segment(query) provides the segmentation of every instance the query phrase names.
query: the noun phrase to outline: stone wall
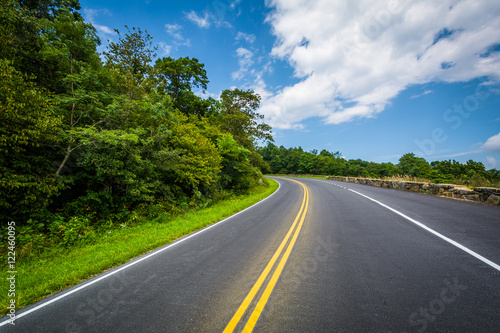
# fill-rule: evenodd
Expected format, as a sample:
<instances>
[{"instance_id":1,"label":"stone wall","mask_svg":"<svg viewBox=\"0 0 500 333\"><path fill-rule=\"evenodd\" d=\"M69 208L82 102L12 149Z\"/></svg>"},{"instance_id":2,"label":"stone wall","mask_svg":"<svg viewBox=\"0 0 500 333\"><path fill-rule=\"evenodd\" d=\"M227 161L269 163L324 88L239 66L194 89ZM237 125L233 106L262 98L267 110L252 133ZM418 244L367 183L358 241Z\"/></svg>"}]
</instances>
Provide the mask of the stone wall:
<instances>
[{"instance_id":1,"label":"stone wall","mask_svg":"<svg viewBox=\"0 0 500 333\"><path fill-rule=\"evenodd\" d=\"M449 184L437 184L420 182L398 181L362 178L346 177L329 176L328 179L338 181L354 183L379 187L423 193L460 199L471 201L487 203L495 205L500 205L500 189L497 188L481 187L470 189L464 186Z\"/></svg>"}]
</instances>

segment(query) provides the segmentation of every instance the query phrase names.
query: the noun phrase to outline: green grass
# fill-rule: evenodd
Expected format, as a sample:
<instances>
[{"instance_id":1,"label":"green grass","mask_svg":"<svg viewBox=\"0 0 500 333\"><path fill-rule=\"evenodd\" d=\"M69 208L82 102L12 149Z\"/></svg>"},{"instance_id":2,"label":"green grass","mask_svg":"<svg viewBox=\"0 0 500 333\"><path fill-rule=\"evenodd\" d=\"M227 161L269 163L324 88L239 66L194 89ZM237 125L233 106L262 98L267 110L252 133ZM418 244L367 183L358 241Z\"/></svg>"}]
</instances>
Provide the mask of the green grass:
<instances>
[{"instance_id":1,"label":"green grass","mask_svg":"<svg viewBox=\"0 0 500 333\"><path fill-rule=\"evenodd\" d=\"M207 208L187 213L181 216L161 222L145 222L133 227L114 229L101 237L94 244L64 249L59 247L48 250L36 256L27 257L23 260L16 262L16 305L19 309L40 300L49 295L85 280L108 269L127 262L133 258L171 242L177 239L234 214L269 196L278 188L278 183L269 179L269 186L256 188L249 195L241 196L221 201ZM8 302L7 293L8 286L4 277L0 293L1 316L5 315ZM4 273L8 270L4 267Z\"/></svg>"}]
</instances>

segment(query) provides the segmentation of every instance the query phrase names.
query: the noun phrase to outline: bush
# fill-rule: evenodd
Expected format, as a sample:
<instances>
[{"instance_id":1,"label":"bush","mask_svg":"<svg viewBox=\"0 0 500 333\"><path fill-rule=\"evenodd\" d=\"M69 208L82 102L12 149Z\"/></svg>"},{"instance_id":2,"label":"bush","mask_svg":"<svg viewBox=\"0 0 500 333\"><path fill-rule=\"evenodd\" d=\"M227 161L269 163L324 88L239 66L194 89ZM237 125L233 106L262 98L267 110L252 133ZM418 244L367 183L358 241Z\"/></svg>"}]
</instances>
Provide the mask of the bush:
<instances>
[{"instance_id":1,"label":"bush","mask_svg":"<svg viewBox=\"0 0 500 333\"><path fill-rule=\"evenodd\" d=\"M56 215L54 220L49 227L50 233L58 243L65 247L80 243L89 243L93 240L95 233L91 226L90 219L84 216L77 216L71 217L67 222L61 215Z\"/></svg>"}]
</instances>

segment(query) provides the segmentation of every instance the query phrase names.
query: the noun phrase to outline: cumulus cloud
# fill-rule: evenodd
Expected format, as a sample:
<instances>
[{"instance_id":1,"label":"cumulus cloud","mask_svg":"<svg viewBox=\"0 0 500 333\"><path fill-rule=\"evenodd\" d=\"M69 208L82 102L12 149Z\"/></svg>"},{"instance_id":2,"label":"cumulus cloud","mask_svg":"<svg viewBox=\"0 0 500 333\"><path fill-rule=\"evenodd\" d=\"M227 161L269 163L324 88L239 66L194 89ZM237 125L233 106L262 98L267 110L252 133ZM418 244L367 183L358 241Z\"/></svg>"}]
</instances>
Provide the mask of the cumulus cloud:
<instances>
[{"instance_id":1,"label":"cumulus cloud","mask_svg":"<svg viewBox=\"0 0 500 333\"><path fill-rule=\"evenodd\" d=\"M489 151L500 152L500 133L497 134L489 138L482 147L485 150Z\"/></svg>"},{"instance_id":2,"label":"cumulus cloud","mask_svg":"<svg viewBox=\"0 0 500 333\"><path fill-rule=\"evenodd\" d=\"M361 118L373 117L384 110L397 95L411 85L437 81L452 83L487 76L498 82L500 74L500 52L491 51L495 45L500 44L500 2L485 0L400 1L392 0L328 1L268 0L267 5L273 9L266 19L271 25L276 41L271 53L274 57L286 61L293 67L295 76L300 81L282 89L263 100L261 111L274 127L289 128L298 127L303 119L316 116L322 117L326 123L337 124Z\"/></svg>"}]
</instances>

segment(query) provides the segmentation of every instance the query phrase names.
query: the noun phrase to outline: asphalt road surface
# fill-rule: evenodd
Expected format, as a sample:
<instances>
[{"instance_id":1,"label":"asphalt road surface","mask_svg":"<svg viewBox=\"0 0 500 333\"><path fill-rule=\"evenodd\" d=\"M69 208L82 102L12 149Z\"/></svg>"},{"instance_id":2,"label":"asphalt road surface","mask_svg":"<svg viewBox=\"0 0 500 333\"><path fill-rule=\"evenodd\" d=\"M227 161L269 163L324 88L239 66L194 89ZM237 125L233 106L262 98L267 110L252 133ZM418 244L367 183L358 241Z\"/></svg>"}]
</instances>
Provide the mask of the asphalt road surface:
<instances>
[{"instance_id":1,"label":"asphalt road surface","mask_svg":"<svg viewBox=\"0 0 500 333\"><path fill-rule=\"evenodd\" d=\"M500 207L496 207L421 194L324 180L275 178L280 182L280 189L266 200L235 216L114 269L17 312L15 326L1 322L0 332L239 332L243 331L266 332L500 332Z\"/></svg>"}]
</instances>

